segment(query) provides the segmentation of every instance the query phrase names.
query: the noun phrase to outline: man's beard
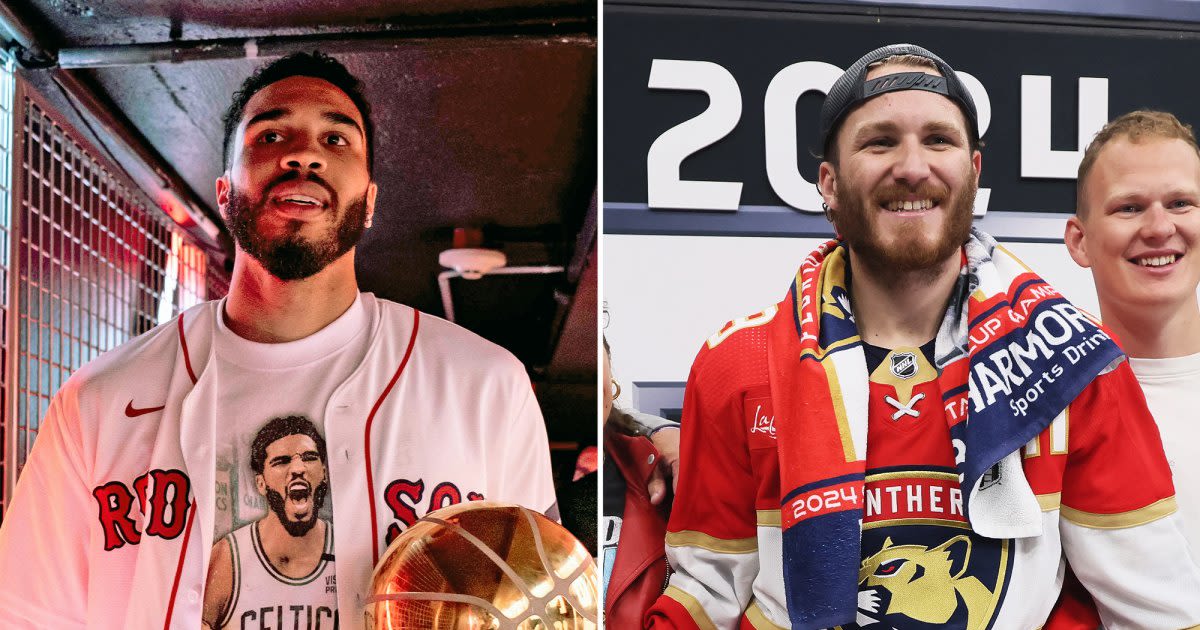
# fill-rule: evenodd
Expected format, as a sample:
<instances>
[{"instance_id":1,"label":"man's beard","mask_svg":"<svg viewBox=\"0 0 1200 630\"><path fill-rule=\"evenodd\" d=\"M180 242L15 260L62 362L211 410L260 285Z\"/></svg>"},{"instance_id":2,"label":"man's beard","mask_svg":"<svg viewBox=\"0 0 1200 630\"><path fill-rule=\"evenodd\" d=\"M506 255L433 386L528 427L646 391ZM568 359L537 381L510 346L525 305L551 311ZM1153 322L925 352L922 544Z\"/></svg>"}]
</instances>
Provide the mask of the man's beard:
<instances>
[{"instance_id":1,"label":"man's beard","mask_svg":"<svg viewBox=\"0 0 1200 630\"><path fill-rule=\"evenodd\" d=\"M266 492L266 498L271 509L277 515L278 519L288 533L294 537L301 537L308 533L315 525L319 517L319 513L328 491L328 482L324 480L313 490L312 507L308 516L303 520L290 520L286 512L285 497L279 492L269 487Z\"/></svg>"},{"instance_id":2,"label":"man's beard","mask_svg":"<svg viewBox=\"0 0 1200 630\"><path fill-rule=\"evenodd\" d=\"M837 197L840 204L835 216L838 230L858 259L872 271L889 278L902 273L926 271L937 273L940 264L960 249L969 237L973 219L973 208L977 187L969 162L964 186L953 199L946 188L925 184L914 189L896 184L861 195L850 189L846 178L837 179ZM913 197L939 199L945 215L941 231L930 241L920 221L909 222L892 228L892 247L880 232L878 213L889 211L880 209L878 200L893 200Z\"/></svg>"},{"instance_id":3,"label":"man's beard","mask_svg":"<svg viewBox=\"0 0 1200 630\"><path fill-rule=\"evenodd\" d=\"M289 221L287 234L273 238L263 236L257 224L265 212L271 189L277 184L301 178L293 171L265 187L263 198L253 205L247 195L232 189L227 208L228 226L237 245L248 255L255 259L273 276L284 281L299 280L313 276L346 253L357 244L365 228L366 194L348 204L331 230L314 242L298 234L303 222ZM331 195L330 208L337 209L337 196ZM323 183L315 174L309 174L308 180Z\"/></svg>"}]
</instances>

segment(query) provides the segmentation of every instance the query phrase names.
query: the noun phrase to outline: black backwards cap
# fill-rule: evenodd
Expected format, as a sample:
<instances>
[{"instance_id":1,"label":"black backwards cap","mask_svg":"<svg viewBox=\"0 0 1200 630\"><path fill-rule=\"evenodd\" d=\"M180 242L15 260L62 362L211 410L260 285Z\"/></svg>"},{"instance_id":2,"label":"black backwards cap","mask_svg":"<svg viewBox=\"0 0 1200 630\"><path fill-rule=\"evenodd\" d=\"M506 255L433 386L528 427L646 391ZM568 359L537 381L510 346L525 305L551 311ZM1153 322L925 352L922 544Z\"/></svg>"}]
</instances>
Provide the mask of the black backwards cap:
<instances>
[{"instance_id":1,"label":"black backwards cap","mask_svg":"<svg viewBox=\"0 0 1200 630\"><path fill-rule=\"evenodd\" d=\"M829 91L823 103L820 116L820 135L824 154L827 160L831 141L843 119L856 107L867 100L888 92L907 90L922 90L944 95L957 103L963 111L970 128L972 145L978 141L978 123L976 107L970 94L952 68L938 56L926 49L912 44L891 44L867 53L842 74ZM903 72L884 75L870 80L866 79L870 65L890 57L912 55L922 57L934 63L942 77L921 72Z\"/></svg>"}]
</instances>

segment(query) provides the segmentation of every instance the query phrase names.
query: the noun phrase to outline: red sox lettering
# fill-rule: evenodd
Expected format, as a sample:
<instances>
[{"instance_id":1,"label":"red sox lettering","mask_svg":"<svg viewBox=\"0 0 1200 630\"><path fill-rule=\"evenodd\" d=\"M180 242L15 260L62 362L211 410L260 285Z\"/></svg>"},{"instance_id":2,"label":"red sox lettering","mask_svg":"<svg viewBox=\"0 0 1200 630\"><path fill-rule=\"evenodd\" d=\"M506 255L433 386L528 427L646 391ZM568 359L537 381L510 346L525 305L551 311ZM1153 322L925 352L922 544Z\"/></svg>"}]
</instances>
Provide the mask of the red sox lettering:
<instances>
[{"instance_id":1,"label":"red sox lettering","mask_svg":"<svg viewBox=\"0 0 1200 630\"><path fill-rule=\"evenodd\" d=\"M133 483L133 491L122 481L112 481L94 488L92 493L98 504L98 518L104 532L105 550L110 551L128 544L139 544L143 535L154 536L165 539L174 539L182 533L193 506L190 494L191 483L186 474L176 469L165 470L154 469L136 478ZM139 522L143 524L143 528L139 530Z\"/></svg>"},{"instance_id":2,"label":"red sox lettering","mask_svg":"<svg viewBox=\"0 0 1200 630\"><path fill-rule=\"evenodd\" d=\"M401 533L416 522L423 515L441 508L463 502L464 494L453 482L442 482L433 487L424 510L419 511L417 506L423 501L426 485L423 479L413 481L405 479L397 479L388 484L384 493L384 499L398 523L389 524L384 544L389 544ZM472 501L485 499L483 494L471 491L466 493L466 499Z\"/></svg>"},{"instance_id":3,"label":"red sox lettering","mask_svg":"<svg viewBox=\"0 0 1200 630\"><path fill-rule=\"evenodd\" d=\"M154 469L136 478L131 487L122 481L111 481L94 488L92 493L98 505L98 519L104 532L105 550L110 551L131 544L140 544L143 534L172 540L182 533L192 509L191 484L186 474L176 469L166 470ZM426 500L426 484L424 480L397 479L387 486L383 498L397 521L388 526L386 540L388 544L425 514L464 501L464 494L453 482L442 482L434 485ZM483 500L485 495L470 490L465 494L466 500Z\"/></svg>"}]
</instances>

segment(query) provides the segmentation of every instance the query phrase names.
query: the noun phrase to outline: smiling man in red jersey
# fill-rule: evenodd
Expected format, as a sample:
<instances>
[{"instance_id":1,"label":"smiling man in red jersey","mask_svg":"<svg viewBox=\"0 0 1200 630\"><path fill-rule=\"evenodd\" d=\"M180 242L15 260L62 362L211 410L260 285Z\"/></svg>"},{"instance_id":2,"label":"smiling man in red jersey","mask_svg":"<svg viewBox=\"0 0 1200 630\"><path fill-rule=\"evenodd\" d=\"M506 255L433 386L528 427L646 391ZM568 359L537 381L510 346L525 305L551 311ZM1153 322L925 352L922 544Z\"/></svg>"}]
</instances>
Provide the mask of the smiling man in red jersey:
<instances>
[{"instance_id":1,"label":"smiling man in red jersey","mask_svg":"<svg viewBox=\"0 0 1200 630\"><path fill-rule=\"evenodd\" d=\"M229 295L194 308L99 358L75 373L56 395L43 422L0 532L0 628L187 628L224 625L283 627L362 618L373 568L387 544L427 512L462 501L489 498L556 514L545 427L521 362L506 351L452 324L358 290L354 262L355 245L375 216L377 189L372 177L374 130L363 87L338 60L316 53L287 56L261 68L234 95L224 121L224 172L216 182L216 200L237 246ZM267 418L306 418L312 433L255 441ZM244 562L231 563L234 537Z\"/></svg>"},{"instance_id":2,"label":"smiling man in red jersey","mask_svg":"<svg viewBox=\"0 0 1200 630\"><path fill-rule=\"evenodd\" d=\"M1096 599L1106 628L1180 628L1200 624L1200 570L1188 553L1159 436L1123 354L1100 327L986 234L972 228L972 208L982 166L976 111L971 96L946 62L922 47L899 43L872 51L853 64L831 87L820 114L824 154L818 183L838 236L807 256L784 300L758 314L731 322L709 338L694 361L684 399L678 488L667 534L668 557L676 574L645 620L650 628L933 629L1035 628L1045 623L1058 597L1067 559Z\"/></svg>"}]
</instances>

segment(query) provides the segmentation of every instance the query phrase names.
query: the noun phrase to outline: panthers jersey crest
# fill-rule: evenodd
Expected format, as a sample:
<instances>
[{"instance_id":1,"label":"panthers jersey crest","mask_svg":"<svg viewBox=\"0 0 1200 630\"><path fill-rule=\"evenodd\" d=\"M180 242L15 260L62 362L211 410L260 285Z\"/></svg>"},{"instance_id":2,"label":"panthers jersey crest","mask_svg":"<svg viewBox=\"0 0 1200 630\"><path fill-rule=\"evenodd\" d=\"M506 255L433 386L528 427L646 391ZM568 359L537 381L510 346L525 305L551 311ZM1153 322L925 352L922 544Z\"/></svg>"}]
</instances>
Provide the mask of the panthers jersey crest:
<instances>
[{"instance_id":1,"label":"panthers jersey crest","mask_svg":"<svg viewBox=\"0 0 1200 630\"><path fill-rule=\"evenodd\" d=\"M990 627L1003 595L1003 588L1011 568L1010 541L989 539L974 535L968 529L915 523L911 525L876 527L874 536L864 530L864 558L860 567L857 627L867 630L958 628L966 630L984 630Z\"/></svg>"},{"instance_id":2,"label":"panthers jersey crest","mask_svg":"<svg viewBox=\"0 0 1200 630\"><path fill-rule=\"evenodd\" d=\"M964 498L955 466L955 453L942 405L936 369L929 359L932 343L923 348L908 347L889 350L868 348L870 385L868 468L865 483L862 559L859 573L858 614L856 627L866 630L914 630L937 629L984 630L990 628L1003 597L1012 562L1011 541L984 538L971 532L963 508Z\"/></svg>"}]
</instances>

